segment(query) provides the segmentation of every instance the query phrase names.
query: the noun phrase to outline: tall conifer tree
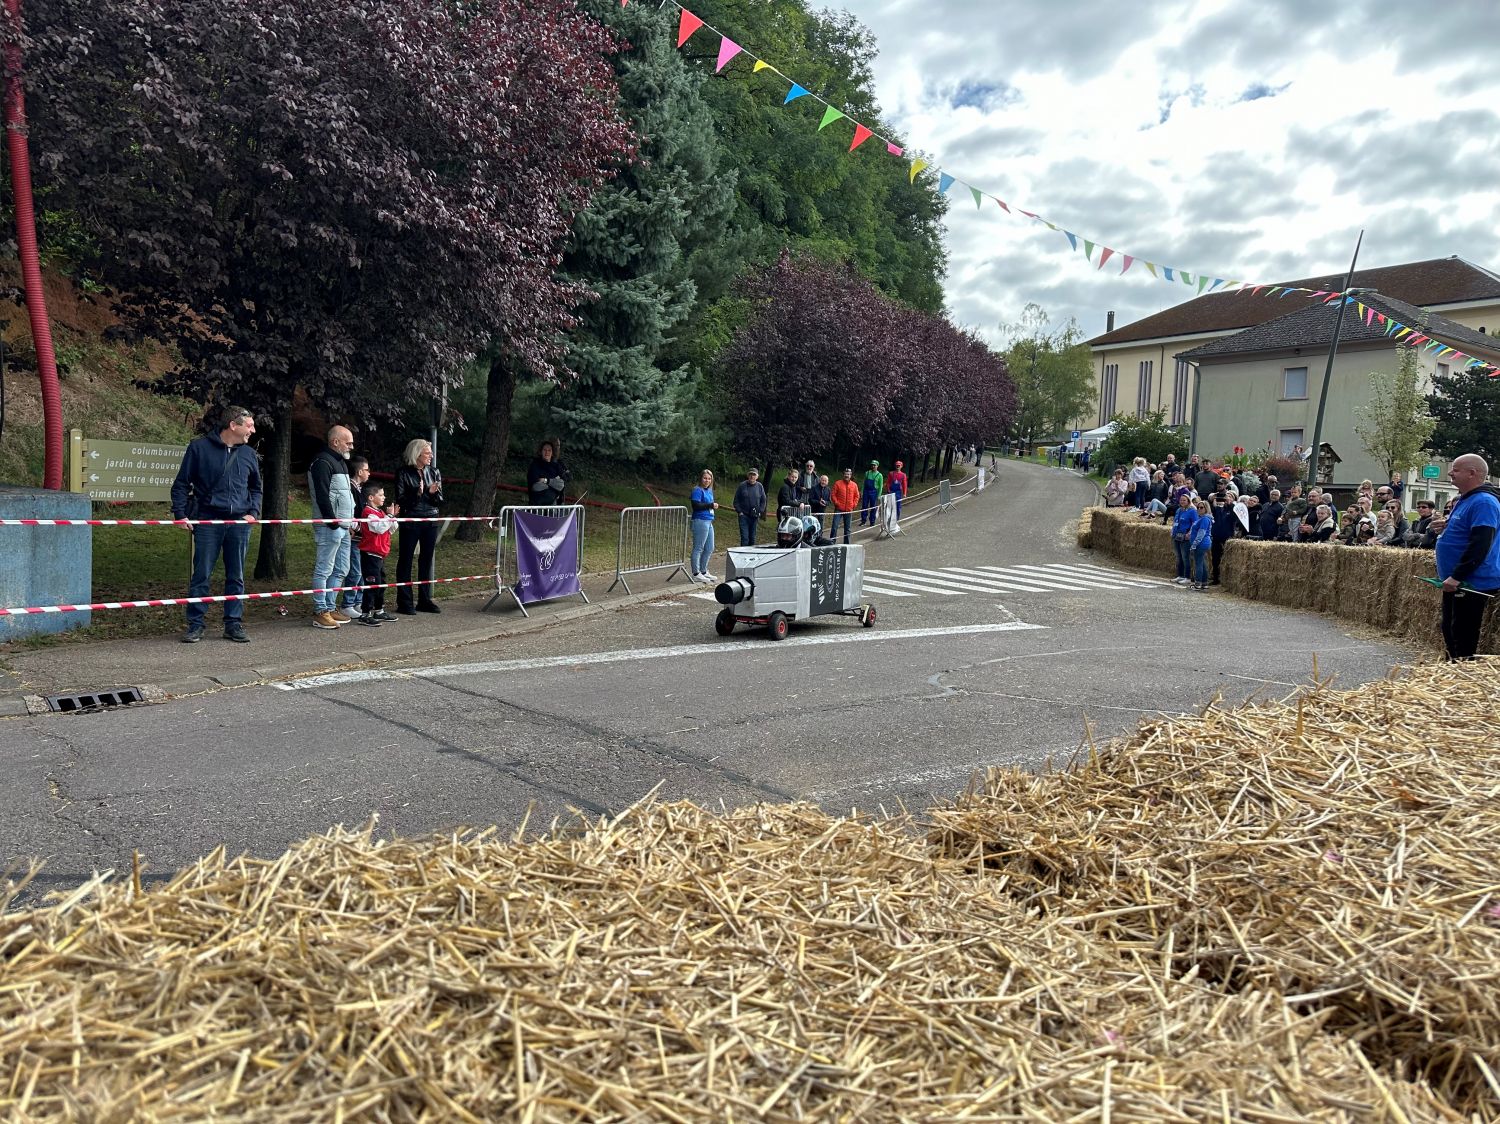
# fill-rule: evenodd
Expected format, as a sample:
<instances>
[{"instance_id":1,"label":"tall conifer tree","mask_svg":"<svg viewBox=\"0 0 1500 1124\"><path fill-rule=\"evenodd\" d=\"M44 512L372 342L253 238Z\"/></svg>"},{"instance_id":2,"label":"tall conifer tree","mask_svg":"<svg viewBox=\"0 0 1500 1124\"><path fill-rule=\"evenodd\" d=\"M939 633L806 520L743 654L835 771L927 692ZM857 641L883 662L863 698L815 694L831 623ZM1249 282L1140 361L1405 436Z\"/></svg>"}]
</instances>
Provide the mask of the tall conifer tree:
<instances>
[{"instance_id":1,"label":"tall conifer tree","mask_svg":"<svg viewBox=\"0 0 1500 1124\"><path fill-rule=\"evenodd\" d=\"M580 310L581 325L570 334L567 365L575 375L549 395L551 422L568 449L614 458L638 458L669 428L682 407L681 396L697 384L687 365L670 366L661 361L674 329L693 313L701 279L711 284L735 235L724 226L734 207L735 176L719 172L719 150L711 114L698 95L702 79L685 65L668 22L677 13L642 3L621 8L615 0L587 0L582 6L629 44L615 59L621 114L630 120L640 140L639 160L621 173L576 221L563 267L569 279L593 288L599 298Z\"/></svg>"}]
</instances>

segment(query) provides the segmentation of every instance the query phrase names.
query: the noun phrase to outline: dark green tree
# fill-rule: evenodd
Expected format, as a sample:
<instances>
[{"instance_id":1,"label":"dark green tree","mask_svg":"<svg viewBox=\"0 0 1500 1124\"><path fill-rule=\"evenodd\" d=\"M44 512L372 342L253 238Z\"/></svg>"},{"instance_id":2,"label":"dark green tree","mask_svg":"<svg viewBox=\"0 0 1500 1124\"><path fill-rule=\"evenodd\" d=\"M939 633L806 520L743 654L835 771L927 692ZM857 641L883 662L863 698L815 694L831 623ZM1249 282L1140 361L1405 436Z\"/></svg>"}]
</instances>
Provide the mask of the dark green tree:
<instances>
[{"instance_id":1,"label":"dark green tree","mask_svg":"<svg viewBox=\"0 0 1500 1124\"><path fill-rule=\"evenodd\" d=\"M1427 408L1438 424L1424 446L1441 457L1451 459L1466 453L1476 453L1484 457L1494 466L1500 458L1500 371L1493 367L1480 366L1460 369L1433 378L1433 392L1427 399Z\"/></svg>"},{"instance_id":2,"label":"dark green tree","mask_svg":"<svg viewBox=\"0 0 1500 1124\"><path fill-rule=\"evenodd\" d=\"M726 167L737 172L737 225L760 232L757 260L767 264L787 245L833 262L851 262L884 293L920 310L937 313L943 309L942 279L946 269L942 222L947 204L930 174L910 182L907 162L888 154L881 140L870 140L851 154L848 149L854 126L844 119L818 130L824 106L811 97L783 106L789 80L768 69L757 72L741 57L712 78L703 89L724 144ZM897 145L905 144L896 132L882 122L868 62L877 53L873 36L849 13L817 11L807 0L701 0L693 10L725 35L751 49L810 90ZM705 28L688 41L683 52L712 73L721 40Z\"/></svg>"},{"instance_id":3,"label":"dark green tree","mask_svg":"<svg viewBox=\"0 0 1500 1124\"><path fill-rule=\"evenodd\" d=\"M588 0L582 6L629 44L614 58L622 112L640 137L638 159L598 194L574 224L563 268L568 278L597 292L597 298L579 310L580 323L568 337L570 376L549 395L551 422L570 450L617 459L636 459L667 431L683 406L678 397L691 374L686 364L668 367L660 360L671 334L694 310L702 267L721 257L734 232L725 228L734 208L735 175L719 171L720 153L710 112L699 95L706 71L689 65L674 44L675 11L641 3L621 8L616 0Z\"/></svg>"}]
</instances>

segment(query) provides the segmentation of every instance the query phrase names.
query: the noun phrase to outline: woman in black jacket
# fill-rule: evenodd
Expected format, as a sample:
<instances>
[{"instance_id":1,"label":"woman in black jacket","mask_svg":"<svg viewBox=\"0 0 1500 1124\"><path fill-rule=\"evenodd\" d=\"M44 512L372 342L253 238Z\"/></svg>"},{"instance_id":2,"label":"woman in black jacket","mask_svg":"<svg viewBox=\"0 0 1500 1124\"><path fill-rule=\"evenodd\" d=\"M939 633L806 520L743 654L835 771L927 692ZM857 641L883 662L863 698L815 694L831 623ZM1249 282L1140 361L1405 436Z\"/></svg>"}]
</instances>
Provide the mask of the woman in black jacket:
<instances>
[{"instance_id":1,"label":"woman in black jacket","mask_svg":"<svg viewBox=\"0 0 1500 1124\"><path fill-rule=\"evenodd\" d=\"M406 522L407 517L437 517L443 501L441 474L432 464L433 457L431 443L420 438L408 442L403 454L403 466L397 474L396 495L400 511L397 582L397 609L399 614L412 615L416 612L437 613L441 611L433 600L434 554L440 526L437 522ZM421 548L417 566L419 584L414 598L411 582L413 557Z\"/></svg>"},{"instance_id":2,"label":"woman in black jacket","mask_svg":"<svg viewBox=\"0 0 1500 1124\"><path fill-rule=\"evenodd\" d=\"M528 469L527 482L530 501L534 505L549 506L561 504L564 500L565 486L571 474L561 460L554 442L547 439L541 443L535 456Z\"/></svg>"}]
</instances>

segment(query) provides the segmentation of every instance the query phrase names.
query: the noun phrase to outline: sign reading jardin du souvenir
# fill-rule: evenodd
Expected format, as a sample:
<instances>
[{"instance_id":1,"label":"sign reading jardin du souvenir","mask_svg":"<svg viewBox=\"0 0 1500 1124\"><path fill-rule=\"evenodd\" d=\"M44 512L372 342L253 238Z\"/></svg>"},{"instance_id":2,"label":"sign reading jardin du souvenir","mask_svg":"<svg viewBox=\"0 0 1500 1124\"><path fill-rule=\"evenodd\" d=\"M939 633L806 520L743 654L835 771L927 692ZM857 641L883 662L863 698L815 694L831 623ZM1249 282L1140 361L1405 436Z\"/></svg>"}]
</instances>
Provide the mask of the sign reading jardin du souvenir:
<instances>
[{"instance_id":1,"label":"sign reading jardin du souvenir","mask_svg":"<svg viewBox=\"0 0 1500 1124\"><path fill-rule=\"evenodd\" d=\"M129 501L134 502L167 502L170 498L170 489L185 452L185 446L134 441L87 440L79 429L70 433L70 491L86 493L93 502Z\"/></svg>"}]
</instances>

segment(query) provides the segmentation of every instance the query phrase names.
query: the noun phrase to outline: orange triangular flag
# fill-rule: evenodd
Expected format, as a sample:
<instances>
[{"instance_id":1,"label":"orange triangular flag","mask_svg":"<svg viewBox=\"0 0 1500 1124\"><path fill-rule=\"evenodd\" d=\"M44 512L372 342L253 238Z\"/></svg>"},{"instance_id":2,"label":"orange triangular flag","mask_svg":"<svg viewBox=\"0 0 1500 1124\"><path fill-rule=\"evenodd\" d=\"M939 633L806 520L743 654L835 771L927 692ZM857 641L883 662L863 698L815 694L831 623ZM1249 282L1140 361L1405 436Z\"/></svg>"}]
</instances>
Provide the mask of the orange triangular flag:
<instances>
[{"instance_id":1,"label":"orange triangular flag","mask_svg":"<svg viewBox=\"0 0 1500 1124\"><path fill-rule=\"evenodd\" d=\"M702 26L704 21L683 7L681 11L678 40L678 48L682 47L691 36Z\"/></svg>"},{"instance_id":2,"label":"orange triangular flag","mask_svg":"<svg viewBox=\"0 0 1500 1124\"><path fill-rule=\"evenodd\" d=\"M869 129L862 125L857 124L853 140L848 151L852 152L873 135Z\"/></svg>"}]
</instances>

